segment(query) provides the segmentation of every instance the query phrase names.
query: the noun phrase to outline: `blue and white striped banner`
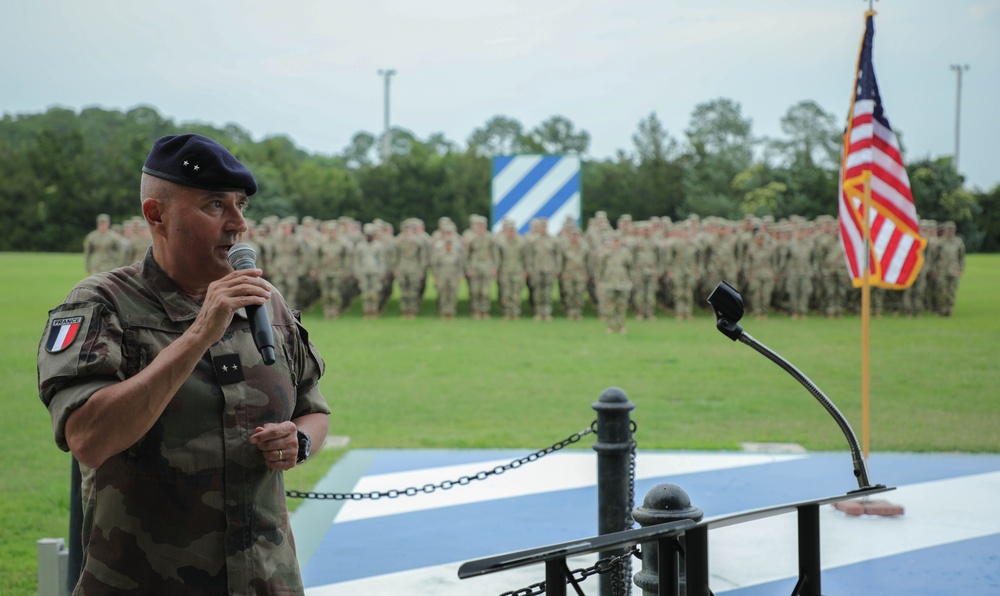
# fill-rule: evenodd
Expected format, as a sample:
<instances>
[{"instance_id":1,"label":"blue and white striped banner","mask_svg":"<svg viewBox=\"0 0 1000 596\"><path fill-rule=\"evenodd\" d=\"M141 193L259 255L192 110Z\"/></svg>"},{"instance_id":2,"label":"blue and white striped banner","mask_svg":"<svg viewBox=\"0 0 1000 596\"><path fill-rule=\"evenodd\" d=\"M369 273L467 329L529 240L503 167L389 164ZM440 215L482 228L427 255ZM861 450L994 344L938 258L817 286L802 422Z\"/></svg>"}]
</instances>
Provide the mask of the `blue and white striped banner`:
<instances>
[{"instance_id":1,"label":"blue and white striped banner","mask_svg":"<svg viewBox=\"0 0 1000 596\"><path fill-rule=\"evenodd\" d=\"M579 223L581 215L581 161L579 156L539 155L519 155L515 156L497 156L493 158L493 169L491 203L492 209L491 219L493 232L500 231L504 217L512 219L522 235L529 230L531 220L540 217L549 218L549 234L557 234L568 215Z\"/></svg>"}]
</instances>

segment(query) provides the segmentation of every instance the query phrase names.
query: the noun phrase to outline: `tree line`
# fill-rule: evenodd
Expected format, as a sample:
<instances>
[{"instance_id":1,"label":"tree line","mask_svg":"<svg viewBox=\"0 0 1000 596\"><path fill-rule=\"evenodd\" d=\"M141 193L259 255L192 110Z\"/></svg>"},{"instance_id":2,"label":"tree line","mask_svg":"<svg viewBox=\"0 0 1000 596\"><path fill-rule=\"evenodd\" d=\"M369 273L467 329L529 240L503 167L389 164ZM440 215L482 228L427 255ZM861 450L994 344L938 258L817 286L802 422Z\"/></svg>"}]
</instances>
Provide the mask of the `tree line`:
<instances>
[{"instance_id":1,"label":"tree line","mask_svg":"<svg viewBox=\"0 0 1000 596\"><path fill-rule=\"evenodd\" d=\"M97 214L107 212L115 223L139 214L139 173L153 140L164 135L191 131L212 137L225 145L254 172L261 189L252 201L248 217L307 215L326 220L345 215L364 221L380 218L392 222L418 216L432 226L443 215L463 224L471 214L490 215L491 156L521 153L574 153L583 156L582 197L584 215L603 209L613 221L625 212L640 220L656 215L679 220L691 214L739 219L745 214L774 217L836 215L839 161L843 126L838 119L808 99L790 107L781 120L781 138L756 137L738 102L723 98L696 105L687 128L680 135L670 134L654 111L637 123L631 146L606 159L587 159L591 135L563 116L554 116L531 129L507 116L495 116L471 133L463 146L438 133L422 140L404 128L393 128L388 158L381 158L382 136L361 130L339 154L316 154L299 149L288 136L274 136L258 141L235 123L220 127L199 123L176 123L148 105L122 111L90 107L77 112L56 106L38 114L5 114L0 124L0 219L6 226L0 240L1 251L78 251ZM920 218L955 221L970 251L1000 251L1000 184L988 191L967 190L950 157L923 157L906 163Z\"/></svg>"}]
</instances>

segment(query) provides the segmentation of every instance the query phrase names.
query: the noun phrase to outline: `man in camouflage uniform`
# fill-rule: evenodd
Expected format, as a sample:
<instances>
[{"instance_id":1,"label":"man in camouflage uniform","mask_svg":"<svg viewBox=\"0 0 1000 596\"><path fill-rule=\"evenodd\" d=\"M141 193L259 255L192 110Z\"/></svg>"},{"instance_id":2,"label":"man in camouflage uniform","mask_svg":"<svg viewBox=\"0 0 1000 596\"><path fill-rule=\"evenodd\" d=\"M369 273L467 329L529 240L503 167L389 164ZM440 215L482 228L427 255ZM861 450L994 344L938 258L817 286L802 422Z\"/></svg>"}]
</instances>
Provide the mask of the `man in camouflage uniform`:
<instances>
[{"instance_id":1,"label":"man in camouflage uniform","mask_svg":"<svg viewBox=\"0 0 1000 596\"><path fill-rule=\"evenodd\" d=\"M529 241L526 259L528 276L532 287L532 299L535 320L552 320L553 292L556 277L561 268L559 247L556 239L549 235L546 218L538 218L536 233Z\"/></svg>"},{"instance_id":2,"label":"man in camouflage uniform","mask_svg":"<svg viewBox=\"0 0 1000 596\"><path fill-rule=\"evenodd\" d=\"M602 253L598 269L597 286L602 304L602 310L607 320L608 328L608 333L626 333L625 320L628 309L634 274L632 252L624 247L619 232L613 232L610 236L608 249Z\"/></svg>"},{"instance_id":3,"label":"man in camouflage uniform","mask_svg":"<svg viewBox=\"0 0 1000 596\"><path fill-rule=\"evenodd\" d=\"M153 233L154 245L143 261L85 279L51 313L38 350L39 395L50 413L57 446L72 451L83 469L83 568L73 594L303 594L284 495L283 472L306 460L312 444L321 445L328 431L330 411L318 387L324 363L289 308L255 268L234 272L227 261L228 251L246 229L242 213L257 186L250 172L222 146L198 134L159 138L146 161L141 181L142 212ZM252 305L267 308L273 325L276 361L267 367L254 344L244 309Z\"/></svg>"},{"instance_id":4,"label":"man in camouflage uniform","mask_svg":"<svg viewBox=\"0 0 1000 596\"><path fill-rule=\"evenodd\" d=\"M354 248L353 271L358 284L361 298L363 302L363 316L365 320L372 320L378 318L383 290L383 285L388 282L389 262L386 245L378 239L379 231L378 225L373 223L366 223L363 228L366 240Z\"/></svg>"},{"instance_id":5,"label":"man in camouflage uniform","mask_svg":"<svg viewBox=\"0 0 1000 596\"><path fill-rule=\"evenodd\" d=\"M930 265L929 261L930 257L929 220L920 220L920 235L928 243L925 247L923 253L924 262L910 286L901 291L901 310L907 318L918 317L925 308L925 298Z\"/></svg>"},{"instance_id":6,"label":"man in camouflage uniform","mask_svg":"<svg viewBox=\"0 0 1000 596\"><path fill-rule=\"evenodd\" d=\"M937 288L938 294L935 301L937 306L937 314L946 317L951 316L956 299L959 280L964 271L965 261L965 246L963 240L956 235L956 224L951 221L945 221L941 227L942 234L937 249L937 267L934 273L938 276Z\"/></svg>"},{"instance_id":7,"label":"man in camouflage uniform","mask_svg":"<svg viewBox=\"0 0 1000 596\"><path fill-rule=\"evenodd\" d=\"M395 235L394 228L392 224L377 217L373 222L375 224L377 232L376 238L384 247L387 260L386 264L387 268L387 272L383 283L378 305L378 313L383 312L392 295L395 278L396 257L397 257L396 247L397 239Z\"/></svg>"},{"instance_id":8,"label":"man in camouflage uniform","mask_svg":"<svg viewBox=\"0 0 1000 596\"><path fill-rule=\"evenodd\" d=\"M123 228L127 242L127 249L128 255L123 261L122 265L127 265L143 259L147 251L152 245L152 239L149 234L149 230L142 219L133 217L126 221Z\"/></svg>"},{"instance_id":9,"label":"man in camouflage uniform","mask_svg":"<svg viewBox=\"0 0 1000 596\"><path fill-rule=\"evenodd\" d=\"M746 266L746 274L749 287L749 310L757 319L765 319L770 311L771 303L777 277L778 257L775 243L764 230L759 230L755 233L753 243L747 253Z\"/></svg>"},{"instance_id":10,"label":"man in camouflage uniform","mask_svg":"<svg viewBox=\"0 0 1000 596\"><path fill-rule=\"evenodd\" d=\"M672 234L665 246L665 260L669 265L668 274L670 287L672 292L676 320L686 320L692 318L694 291L700 279L702 268L701 261L703 256L700 244L692 239L692 230L685 224L677 228Z\"/></svg>"},{"instance_id":11,"label":"man in camouflage uniform","mask_svg":"<svg viewBox=\"0 0 1000 596\"><path fill-rule=\"evenodd\" d=\"M467 234L466 249L466 275L469 287L470 309L474 319L490 319L492 285L497 273L500 260L500 253L495 239L487 230L487 220L484 216L473 215L470 219L472 226L471 234Z\"/></svg>"},{"instance_id":12,"label":"man in camouflage uniform","mask_svg":"<svg viewBox=\"0 0 1000 596\"><path fill-rule=\"evenodd\" d=\"M123 261L122 238L111 230L110 217L106 214L100 214L97 218L97 228L89 233L84 239L84 255L86 272L90 275L101 272L109 271L121 265Z\"/></svg>"},{"instance_id":13,"label":"man in camouflage uniform","mask_svg":"<svg viewBox=\"0 0 1000 596\"><path fill-rule=\"evenodd\" d=\"M429 258L426 241L418 232L417 223L413 220L405 220L402 225L402 233L395 243L395 255L394 262L395 278L400 291L400 303L401 317L405 319L412 319L416 318L420 305L425 277Z\"/></svg>"},{"instance_id":14,"label":"man in camouflage uniform","mask_svg":"<svg viewBox=\"0 0 1000 596\"><path fill-rule=\"evenodd\" d=\"M640 222L634 225L637 231L633 246L635 278L633 288L633 302L637 320L655 320L656 294L659 285L660 269L660 250L651 237L651 225L647 222Z\"/></svg>"},{"instance_id":15,"label":"man in camouflage uniform","mask_svg":"<svg viewBox=\"0 0 1000 596\"><path fill-rule=\"evenodd\" d=\"M582 232L577 228L568 232L568 238L562 248L562 255L560 260L562 268L559 274L559 281L560 295L563 300L568 320L582 320L588 281L588 249L582 237Z\"/></svg>"},{"instance_id":16,"label":"man in camouflage uniform","mask_svg":"<svg viewBox=\"0 0 1000 596\"><path fill-rule=\"evenodd\" d=\"M803 319L807 317L810 299L813 289L813 281L815 266L815 257L813 244L810 239L807 228L803 225L796 230L794 239L784 247L785 256L782 260L784 264L783 274L785 279L785 287L788 294L790 315L792 319Z\"/></svg>"},{"instance_id":17,"label":"man in camouflage uniform","mask_svg":"<svg viewBox=\"0 0 1000 596\"><path fill-rule=\"evenodd\" d=\"M521 305L526 273L525 260L527 245L517 232L515 221L506 218L502 223L502 230L497 242L500 254L500 265L498 273L498 292L505 321L519 319L521 312Z\"/></svg>"},{"instance_id":18,"label":"man in camouflage uniform","mask_svg":"<svg viewBox=\"0 0 1000 596\"><path fill-rule=\"evenodd\" d=\"M457 233L457 229L453 222L449 220L439 224L438 233L438 239L434 241L431 251L431 257L430 266L433 274L437 296L438 315L441 319L452 319L456 316L457 307L458 291L464 271L464 259L462 243Z\"/></svg>"},{"instance_id":19,"label":"man in camouflage uniform","mask_svg":"<svg viewBox=\"0 0 1000 596\"><path fill-rule=\"evenodd\" d=\"M305 242L295 231L296 220L293 216L280 221L278 237L270 244L273 252L267 269L268 280L279 289L290 307L294 309L298 307L297 299L300 287L300 278L308 273L311 261L308 248Z\"/></svg>"},{"instance_id":20,"label":"man in camouflage uniform","mask_svg":"<svg viewBox=\"0 0 1000 596\"><path fill-rule=\"evenodd\" d=\"M316 259L324 313L324 317L329 320L336 319L349 304L347 296L349 289L349 282L353 277L353 248L347 241L340 237L337 222L331 221L323 224L325 239L317 248Z\"/></svg>"}]
</instances>

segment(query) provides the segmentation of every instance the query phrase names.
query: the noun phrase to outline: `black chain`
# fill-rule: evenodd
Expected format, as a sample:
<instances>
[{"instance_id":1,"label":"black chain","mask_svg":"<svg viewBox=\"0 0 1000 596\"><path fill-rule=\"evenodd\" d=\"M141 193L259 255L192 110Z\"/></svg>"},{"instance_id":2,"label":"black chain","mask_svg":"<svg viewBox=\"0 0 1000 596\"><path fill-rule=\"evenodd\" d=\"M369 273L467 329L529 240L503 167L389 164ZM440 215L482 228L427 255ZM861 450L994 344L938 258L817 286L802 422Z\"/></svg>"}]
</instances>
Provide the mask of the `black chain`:
<instances>
[{"instance_id":1,"label":"black chain","mask_svg":"<svg viewBox=\"0 0 1000 596\"><path fill-rule=\"evenodd\" d=\"M412 487L401 490L376 491L365 493L324 493L287 490L285 495L290 498L300 498L326 500L362 500L366 499L377 500L383 497L393 499L402 496L414 496L420 494L429 494L439 490L448 490L456 486L465 486L476 480L485 480L492 476L500 475L512 469L518 468L523 464L533 462L547 455L564 448L569 445L580 441L583 437L596 431L597 420L594 420L589 427L571 435L565 439L527 456L512 461L507 464L469 476L463 476L456 480L447 480L437 484L427 484L420 488Z\"/></svg>"},{"instance_id":2,"label":"black chain","mask_svg":"<svg viewBox=\"0 0 1000 596\"><path fill-rule=\"evenodd\" d=\"M634 438L637 427L634 421L630 421L631 425L631 433L633 438L630 444L629 459L629 485L628 506L624 521L624 530L633 529L635 523L631 513L635 506L635 483L636 461L636 450L637 444ZM632 571L631 558L619 565L617 573L613 576L612 585L612 595L630 596L632 585L631 581Z\"/></svg>"},{"instance_id":3,"label":"black chain","mask_svg":"<svg viewBox=\"0 0 1000 596\"><path fill-rule=\"evenodd\" d=\"M623 554L598 560L594 566L588 568L575 570L567 574L567 582L573 585L578 594L582 594L578 583L595 574L612 574L611 591L613 596L627 596L631 595L632 557L642 559L642 554L638 546L633 546ZM624 519L624 530L633 529L634 523L631 512L634 507L636 460L636 442L633 438L638 427L634 421L630 421L630 428L633 439L630 444L629 459L629 506ZM540 582L521 589L503 593L501 596L533 596L546 593L545 582ZM592 425L592 430L596 425L596 420Z\"/></svg>"},{"instance_id":4,"label":"black chain","mask_svg":"<svg viewBox=\"0 0 1000 596\"><path fill-rule=\"evenodd\" d=\"M598 560L593 566L570 571L567 575L567 583L573 585L579 594L579 584L594 575L613 573L618 574L623 566L631 564L631 557L640 555L639 545L634 545L626 552L616 556ZM499 596L535 596L546 593L546 582L540 582L517 590L506 592ZM612 584L612 595L617 596L623 596L627 593L617 581Z\"/></svg>"}]
</instances>

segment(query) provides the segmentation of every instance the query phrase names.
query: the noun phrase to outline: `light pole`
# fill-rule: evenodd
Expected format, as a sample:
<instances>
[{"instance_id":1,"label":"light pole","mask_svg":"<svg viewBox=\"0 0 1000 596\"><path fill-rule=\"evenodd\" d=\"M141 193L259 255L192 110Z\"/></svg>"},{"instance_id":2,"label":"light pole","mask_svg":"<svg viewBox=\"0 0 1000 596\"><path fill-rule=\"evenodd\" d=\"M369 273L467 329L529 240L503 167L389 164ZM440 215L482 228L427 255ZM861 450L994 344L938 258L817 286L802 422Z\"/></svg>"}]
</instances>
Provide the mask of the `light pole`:
<instances>
[{"instance_id":1,"label":"light pole","mask_svg":"<svg viewBox=\"0 0 1000 596\"><path fill-rule=\"evenodd\" d=\"M967 65L950 64L951 70L955 71L957 76L956 87L956 100L955 119L954 142L954 166L957 173L959 169L960 128L961 94L963 72L968 71L970 67Z\"/></svg>"},{"instance_id":2,"label":"light pole","mask_svg":"<svg viewBox=\"0 0 1000 596\"><path fill-rule=\"evenodd\" d=\"M390 106L390 79L397 71L393 69L380 69L376 72L384 78L384 129L382 155L382 163L388 163L391 150Z\"/></svg>"}]
</instances>

